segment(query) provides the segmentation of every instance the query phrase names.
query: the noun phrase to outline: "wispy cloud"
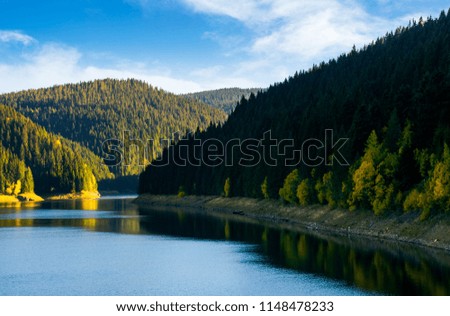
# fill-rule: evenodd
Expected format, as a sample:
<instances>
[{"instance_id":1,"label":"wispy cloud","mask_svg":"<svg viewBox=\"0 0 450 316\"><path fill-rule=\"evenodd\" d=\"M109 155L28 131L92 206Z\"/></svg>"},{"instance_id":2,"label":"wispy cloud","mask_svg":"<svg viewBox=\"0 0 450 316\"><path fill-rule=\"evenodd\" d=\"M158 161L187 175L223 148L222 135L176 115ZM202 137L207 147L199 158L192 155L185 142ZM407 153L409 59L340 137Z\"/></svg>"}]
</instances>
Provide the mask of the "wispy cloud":
<instances>
[{"instance_id":1,"label":"wispy cloud","mask_svg":"<svg viewBox=\"0 0 450 316\"><path fill-rule=\"evenodd\" d=\"M259 78L260 85L267 85L273 82L282 80L297 70L310 68L315 63L326 61L350 50L353 45L360 47L383 35L387 32L407 23L410 18L419 18L421 8L407 12L397 9L395 17L386 17L367 10L366 3L356 0L301 0L297 1L287 0L243 0L231 3L226 0L180 0L189 8L195 12L213 16L222 16L238 21L248 29L251 35L246 40L247 45L241 50L244 56L241 62L231 67L227 67L227 72L242 76L245 70L254 78ZM379 0L378 6L393 6L397 3L389 0ZM422 0L403 0L409 4L423 2ZM216 40L221 38L220 34L214 34Z\"/></svg>"},{"instance_id":2,"label":"wispy cloud","mask_svg":"<svg viewBox=\"0 0 450 316\"><path fill-rule=\"evenodd\" d=\"M167 71L156 71L148 68L145 64L123 61L109 67L100 67L93 64L87 64L83 59L83 54L73 47L57 44L44 44L33 52L29 52L18 57L15 63L11 64L0 63L0 78L4 78L0 83L0 93L26 89L52 86L58 84L72 83L97 79L110 78L124 79L131 78L139 79L169 91L180 93L191 91L197 91L202 89L201 85L193 81L181 78L177 78Z\"/></svg>"},{"instance_id":3,"label":"wispy cloud","mask_svg":"<svg viewBox=\"0 0 450 316\"><path fill-rule=\"evenodd\" d=\"M255 83L242 74L231 72L224 74L226 67L219 65L208 68L192 69L185 76L174 75L169 67L157 64L120 58L110 53L88 52L81 52L77 48L59 43L40 43L30 36L19 32L0 31L0 41L7 42L19 42L25 45L36 44L23 51L14 49L3 51L4 60L0 59L0 93L23 90L33 88L49 87L53 85L108 78L123 79L133 78L142 80L152 85L174 93L182 93L219 88L226 86L255 86ZM97 60L110 61L108 66L98 66Z\"/></svg>"},{"instance_id":4,"label":"wispy cloud","mask_svg":"<svg viewBox=\"0 0 450 316\"><path fill-rule=\"evenodd\" d=\"M349 51L353 45L360 47L413 18L417 18L427 12L436 16L441 0L379 0L368 3L361 0L244 0L231 2L227 0L163 0L163 6L178 1L187 9L198 14L221 18L222 28L229 18L244 28L246 32L238 32L215 27L213 22L199 36L204 40L219 43L222 59L216 63L205 63L200 66L184 65L183 72L163 60L152 63L152 61L127 60L110 52L90 52L55 43L40 43L32 37L19 31L0 30L0 42L15 42L27 46L18 50L11 45L5 45L0 58L0 92L16 91L21 89L36 88L66 83L106 78L137 78L169 91L180 93L227 87L265 87L275 82L283 80L297 70L308 69L312 64L327 60ZM161 3L150 0L122 0L132 5L142 8L144 13L153 8L160 9Z\"/></svg>"},{"instance_id":5,"label":"wispy cloud","mask_svg":"<svg viewBox=\"0 0 450 316\"><path fill-rule=\"evenodd\" d=\"M37 41L34 38L19 31L4 30L0 30L0 42L18 42L24 45L28 45L33 43Z\"/></svg>"},{"instance_id":6,"label":"wispy cloud","mask_svg":"<svg viewBox=\"0 0 450 316\"><path fill-rule=\"evenodd\" d=\"M368 14L357 1L347 0L324 0L320 1L314 0L293 1L287 0L244 0L232 5L227 0L182 0L196 12L226 16L240 21L253 31L254 36L250 40L248 48L250 53L274 56L276 55L294 57L310 62L314 59L329 57L348 50L354 45L363 45L377 36L382 35L391 28L396 21L391 21Z\"/></svg>"}]
</instances>

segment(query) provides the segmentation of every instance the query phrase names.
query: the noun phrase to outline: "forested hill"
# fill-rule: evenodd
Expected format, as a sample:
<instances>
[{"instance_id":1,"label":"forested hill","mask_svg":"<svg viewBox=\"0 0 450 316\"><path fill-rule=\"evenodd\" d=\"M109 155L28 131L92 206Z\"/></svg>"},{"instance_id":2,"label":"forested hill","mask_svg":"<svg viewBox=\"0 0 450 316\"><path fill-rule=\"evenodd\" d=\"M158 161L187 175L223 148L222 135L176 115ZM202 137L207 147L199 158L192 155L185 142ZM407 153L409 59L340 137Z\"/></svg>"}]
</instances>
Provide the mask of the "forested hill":
<instances>
[{"instance_id":1,"label":"forested hill","mask_svg":"<svg viewBox=\"0 0 450 316\"><path fill-rule=\"evenodd\" d=\"M160 153L159 139L169 139L175 131L183 134L190 130L205 129L211 124L222 122L227 118L225 113L193 99L189 99L169 93L137 80L117 80L107 79L75 84L70 84L41 89L25 91L0 95L0 103L10 106L47 130L52 133L59 134L88 148L98 155L102 155L101 146L104 141L111 138L122 139L124 131L130 131L130 137L144 141L155 139L153 151L155 156ZM139 168L127 168L129 175L137 172Z\"/></svg>"},{"instance_id":2,"label":"forested hill","mask_svg":"<svg viewBox=\"0 0 450 316\"><path fill-rule=\"evenodd\" d=\"M222 110L229 114L233 111L236 105L241 99L243 97L248 99L252 93L256 95L258 92L264 90L257 88L248 89L234 88L225 88L223 89L211 90L194 93L184 94L183 96L201 101L214 107Z\"/></svg>"},{"instance_id":3,"label":"forested hill","mask_svg":"<svg viewBox=\"0 0 450 316\"><path fill-rule=\"evenodd\" d=\"M328 62L313 66L310 70L298 72L293 76L250 99L241 101L223 127L213 127L198 135L201 139L216 138L222 140L253 138L262 140L264 132L271 131L272 137L280 140L284 138L293 139L298 150L306 139L315 138L325 143L325 129L332 129L335 140L346 137L350 140L340 149L335 147L333 152L326 152L319 146L309 154L316 158L331 159L332 167L318 160L303 161L292 167L286 166L286 156L277 155L277 165L272 167L261 161L253 167L238 166L241 157L247 159L252 156L267 157L262 148L263 141L244 153L232 152L233 166L188 166L148 167L140 178L140 193L222 194L226 196L245 196L282 199L287 202L305 205L318 203L354 209L369 208L378 214L395 210L422 209L423 219L432 211L450 211L450 78L450 14L443 11L438 19L420 20L398 29L358 50L354 50ZM338 149L351 166L343 166L337 160ZM285 154L290 154L293 149L285 145ZM208 151L203 151L203 158L207 160Z\"/></svg>"},{"instance_id":4,"label":"forested hill","mask_svg":"<svg viewBox=\"0 0 450 316\"><path fill-rule=\"evenodd\" d=\"M97 191L97 180L107 179L113 176L102 162L100 158L87 149L60 136L48 133L45 129L11 108L0 104L0 162L0 194L14 195L35 191L39 194L63 193L87 191Z\"/></svg>"}]
</instances>

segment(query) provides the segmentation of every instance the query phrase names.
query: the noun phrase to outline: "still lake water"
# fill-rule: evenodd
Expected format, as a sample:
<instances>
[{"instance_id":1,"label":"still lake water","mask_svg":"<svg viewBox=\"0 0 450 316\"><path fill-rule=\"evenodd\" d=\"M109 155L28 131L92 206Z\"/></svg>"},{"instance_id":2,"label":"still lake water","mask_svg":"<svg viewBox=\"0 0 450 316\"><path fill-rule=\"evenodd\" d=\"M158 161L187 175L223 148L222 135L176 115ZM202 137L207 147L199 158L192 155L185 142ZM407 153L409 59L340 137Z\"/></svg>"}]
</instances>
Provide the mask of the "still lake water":
<instances>
[{"instance_id":1,"label":"still lake water","mask_svg":"<svg viewBox=\"0 0 450 316\"><path fill-rule=\"evenodd\" d=\"M18 207L0 207L0 295L360 295L383 294L406 295L450 295L450 255L444 252L427 250L396 244L380 243L342 237L317 238L309 234L278 227L265 225L236 216L214 216L177 209L143 209L131 203L131 197L113 197L96 200L56 201Z\"/></svg>"}]
</instances>

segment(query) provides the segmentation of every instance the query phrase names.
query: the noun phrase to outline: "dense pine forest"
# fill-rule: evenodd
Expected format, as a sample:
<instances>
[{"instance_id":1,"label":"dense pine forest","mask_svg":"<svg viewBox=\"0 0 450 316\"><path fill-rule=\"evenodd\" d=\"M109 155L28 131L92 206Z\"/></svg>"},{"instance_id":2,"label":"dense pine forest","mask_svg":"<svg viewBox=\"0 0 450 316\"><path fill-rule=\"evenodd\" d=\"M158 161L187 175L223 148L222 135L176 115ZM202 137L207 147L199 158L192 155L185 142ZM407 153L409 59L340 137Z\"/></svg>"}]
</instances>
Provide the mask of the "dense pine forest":
<instances>
[{"instance_id":1,"label":"dense pine forest","mask_svg":"<svg viewBox=\"0 0 450 316\"><path fill-rule=\"evenodd\" d=\"M348 53L300 72L260 93L241 100L227 122L220 126L214 126L164 151L161 161L176 160L168 166L160 166L157 160L140 175L140 193L167 194L199 194L281 199L287 203L304 205L320 204L351 209L371 209L376 214L398 211L421 210L423 220L433 212L450 212L450 14L443 11L439 18L413 21L407 27L400 27L360 49L355 48ZM296 147L284 147L284 155L277 155L274 167L261 161L252 167L239 166L240 159L248 159L250 150L245 153L224 151L225 156L232 157L232 166L183 165L179 162L190 155L185 149L194 149L196 140L216 139L224 143L233 139L251 139L262 140L251 148L253 156L266 157L263 147L267 130L274 139L292 139ZM331 163L298 163L293 166L287 166L284 159L308 139L324 140L325 130L333 130L334 139L348 138L340 153L348 161L348 166L332 152L325 153L319 145L313 155L321 155ZM202 151L203 161L211 160L208 155L218 153L216 148L212 152Z\"/></svg>"},{"instance_id":2,"label":"dense pine forest","mask_svg":"<svg viewBox=\"0 0 450 316\"><path fill-rule=\"evenodd\" d=\"M137 164L147 163L160 154L164 145L159 139L171 139L174 133L184 134L188 131L203 130L226 119L226 114L203 103L168 93L136 80L112 80L108 79L76 84L71 84L42 89L25 91L0 95L0 153L1 159L0 194L14 195L35 190L42 195L87 191L96 191L100 182L106 190L133 190L138 179L129 175L137 175L142 168ZM154 139L153 148L146 148L145 162L137 160L141 153L131 146L127 161L129 165L124 165L124 160L117 166L107 167L101 158L107 158L102 151L102 143L108 139L118 139L117 146L123 146L124 131L128 131L127 138L141 140L147 145L147 139Z\"/></svg>"},{"instance_id":3,"label":"dense pine forest","mask_svg":"<svg viewBox=\"0 0 450 316\"><path fill-rule=\"evenodd\" d=\"M30 193L34 192L34 181L31 169L25 165L24 161L19 159L17 156L5 148L0 144L0 193L5 193L9 195L17 196L21 193Z\"/></svg>"},{"instance_id":4,"label":"dense pine forest","mask_svg":"<svg viewBox=\"0 0 450 316\"><path fill-rule=\"evenodd\" d=\"M249 98L252 93L256 95L258 92L264 90L262 89L254 88L250 89L232 88L226 88L222 89L212 90L194 93L184 94L183 96L201 101L214 107L222 110L228 114L232 112L242 97Z\"/></svg>"},{"instance_id":5,"label":"dense pine forest","mask_svg":"<svg viewBox=\"0 0 450 316\"><path fill-rule=\"evenodd\" d=\"M1 140L0 145L1 158L0 165L1 170L0 185L0 192L12 195L35 191L40 194L77 192L97 190L97 180L108 179L113 177L106 166L102 163L101 159L92 152L78 144L57 135L50 133L10 107L0 105L0 136Z\"/></svg>"},{"instance_id":6,"label":"dense pine forest","mask_svg":"<svg viewBox=\"0 0 450 316\"><path fill-rule=\"evenodd\" d=\"M47 131L64 137L78 143L94 152L97 156L102 156L102 143L108 139L123 139L125 131L129 131L129 136L134 139L145 141L153 139L152 157L147 157L147 163L153 158L160 154L162 148L159 139L170 139L173 133L185 134L187 131L204 130L211 124L219 123L226 119L226 114L201 102L172 94L151 86L142 81L134 80L119 80L107 79L75 84L70 84L34 90L30 90L0 95L0 103L10 106L36 123L44 127ZM117 175L135 175L143 170L135 166L111 169Z\"/></svg>"}]
</instances>

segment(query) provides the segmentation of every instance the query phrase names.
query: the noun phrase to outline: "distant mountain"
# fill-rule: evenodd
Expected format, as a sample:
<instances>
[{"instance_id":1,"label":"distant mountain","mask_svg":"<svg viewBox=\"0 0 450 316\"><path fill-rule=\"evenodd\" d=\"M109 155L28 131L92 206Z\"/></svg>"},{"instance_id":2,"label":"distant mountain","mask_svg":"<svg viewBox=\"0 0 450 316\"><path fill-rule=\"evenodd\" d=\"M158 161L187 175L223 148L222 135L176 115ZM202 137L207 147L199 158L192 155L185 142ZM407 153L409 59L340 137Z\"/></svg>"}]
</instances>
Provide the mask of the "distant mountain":
<instances>
[{"instance_id":1,"label":"distant mountain","mask_svg":"<svg viewBox=\"0 0 450 316\"><path fill-rule=\"evenodd\" d=\"M185 134L187 131L204 130L209 126L223 122L226 118L226 114L222 111L209 106L199 101L175 95L151 86L142 81L134 80L117 80L108 79L74 84L69 84L34 90L30 90L0 95L0 102L11 107L52 133L57 134L76 142L89 149L99 156L102 156L102 143L108 139L123 140L125 131L129 131L129 138L138 139L148 145L150 138L154 140L151 151L145 162L147 163L160 154L163 146L159 143L159 139L171 139L173 133ZM138 173L141 169L135 166L115 169L117 174L129 175Z\"/></svg>"},{"instance_id":2,"label":"distant mountain","mask_svg":"<svg viewBox=\"0 0 450 316\"><path fill-rule=\"evenodd\" d=\"M434 212L450 211L450 12L442 12L438 19L412 21L408 27L400 27L359 50L355 49L332 60L315 65L310 70L298 72L283 82L273 85L266 91L240 102L225 124L197 134L196 142L209 139L220 140L214 144L236 143L248 139L251 145L240 151L230 146L216 152L213 161L208 156L210 152L202 151L203 164L185 166L173 163L167 166L150 165L140 177L140 192L159 194L206 194L280 199L302 205L323 204L353 209L371 209L377 214L398 210L422 210L422 219ZM164 151L164 156L178 154L180 147L194 149L194 139L180 143ZM230 157L231 163L219 163L217 152L225 154L219 157ZM271 156L271 146L278 140L278 151Z\"/></svg>"},{"instance_id":3,"label":"distant mountain","mask_svg":"<svg viewBox=\"0 0 450 316\"><path fill-rule=\"evenodd\" d=\"M0 162L0 194L4 193L12 195L36 191L38 194L65 193L97 190L97 180L108 179L113 177L106 166L102 164L101 159L89 150L74 142L48 132L42 127L36 124L12 108L0 104Z\"/></svg>"},{"instance_id":4,"label":"distant mountain","mask_svg":"<svg viewBox=\"0 0 450 316\"><path fill-rule=\"evenodd\" d=\"M233 111L237 104L241 99L243 97L247 99L250 97L251 93L256 94L261 91L263 91L266 89L254 88L249 89L233 88L225 88L223 89L214 90L199 92L195 93L183 94L183 96L197 100L203 102L216 108L220 109L229 114Z\"/></svg>"}]
</instances>

